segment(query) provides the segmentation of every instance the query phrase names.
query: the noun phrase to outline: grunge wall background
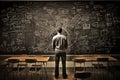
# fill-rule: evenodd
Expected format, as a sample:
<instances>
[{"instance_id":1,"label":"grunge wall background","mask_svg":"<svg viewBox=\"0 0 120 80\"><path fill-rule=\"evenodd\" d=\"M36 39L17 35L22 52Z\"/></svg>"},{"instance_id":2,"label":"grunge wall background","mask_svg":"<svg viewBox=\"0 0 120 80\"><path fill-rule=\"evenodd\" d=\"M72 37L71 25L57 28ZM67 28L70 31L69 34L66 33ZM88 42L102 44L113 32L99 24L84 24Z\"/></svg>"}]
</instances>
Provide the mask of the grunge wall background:
<instances>
[{"instance_id":1,"label":"grunge wall background","mask_svg":"<svg viewBox=\"0 0 120 80\"><path fill-rule=\"evenodd\" d=\"M120 7L120 2L108 1L100 1L92 2L86 1L76 2L78 1L67 2L63 1L59 2L30 2L25 1L21 2L17 1L11 2L13 1L7 2L9 1L5 2L4 1L0 2L0 54L19 54L24 53L33 54L37 53L38 54L46 54L53 53L52 47L51 44L52 37L56 34L55 29L60 26L64 29L63 33L67 36L69 44L68 53L71 54L98 54L96 53L104 54L108 54L108 53L112 54L119 53L120 49L120 11L119 13Z\"/></svg>"}]
</instances>

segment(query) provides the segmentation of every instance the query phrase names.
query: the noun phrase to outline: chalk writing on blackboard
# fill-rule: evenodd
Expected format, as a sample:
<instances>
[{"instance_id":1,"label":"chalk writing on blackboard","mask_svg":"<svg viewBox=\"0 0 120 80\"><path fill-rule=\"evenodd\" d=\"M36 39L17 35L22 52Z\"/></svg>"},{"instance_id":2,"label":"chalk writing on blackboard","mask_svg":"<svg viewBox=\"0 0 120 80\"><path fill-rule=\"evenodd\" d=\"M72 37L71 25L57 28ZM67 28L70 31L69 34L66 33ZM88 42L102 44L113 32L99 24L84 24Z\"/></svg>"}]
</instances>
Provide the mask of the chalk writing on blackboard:
<instances>
[{"instance_id":1,"label":"chalk writing on blackboard","mask_svg":"<svg viewBox=\"0 0 120 80\"><path fill-rule=\"evenodd\" d=\"M16 52L16 54L20 52L25 51L31 54L36 53L40 53L38 54L45 53L53 53L51 42L53 36L56 35L56 31L57 27L61 27L64 29L63 30L62 34L66 35L68 40L68 53L74 54L74 53L78 54L83 53L110 53L110 52L113 48L120 47L118 44L120 37L119 25L120 21L119 12L119 8L120 6L116 4L117 5L107 3L101 4L97 3L81 2L51 2L25 2L16 3L18 2L10 3L9 2L9 6L4 4L8 4L8 2L1 2L0 5L2 5L2 7L0 10L0 51L3 52L7 53L12 53Z\"/></svg>"},{"instance_id":2,"label":"chalk writing on blackboard","mask_svg":"<svg viewBox=\"0 0 120 80\"><path fill-rule=\"evenodd\" d=\"M83 29L90 29L90 24L84 23L83 25Z\"/></svg>"}]
</instances>

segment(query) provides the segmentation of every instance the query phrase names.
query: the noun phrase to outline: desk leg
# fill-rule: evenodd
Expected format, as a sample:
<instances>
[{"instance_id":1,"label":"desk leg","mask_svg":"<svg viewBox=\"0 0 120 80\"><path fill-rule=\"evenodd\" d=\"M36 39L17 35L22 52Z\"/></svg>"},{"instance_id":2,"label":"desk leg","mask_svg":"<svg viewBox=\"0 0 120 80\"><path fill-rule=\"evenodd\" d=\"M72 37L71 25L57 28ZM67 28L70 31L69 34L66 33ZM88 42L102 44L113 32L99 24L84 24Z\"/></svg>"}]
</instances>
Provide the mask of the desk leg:
<instances>
[{"instance_id":1,"label":"desk leg","mask_svg":"<svg viewBox=\"0 0 120 80\"><path fill-rule=\"evenodd\" d=\"M76 69L75 65L75 61L74 64L74 74L75 72L75 67Z\"/></svg>"},{"instance_id":2,"label":"desk leg","mask_svg":"<svg viewBox=\"0 0 120 80\"><path fill-rule=\"evenodd\" d=\"M45 79L47 80L48 76L46 66L47 68L47 62L43 62L44 67L43 67L45 72L46 78Z\"/></svg>"}]
</instances>

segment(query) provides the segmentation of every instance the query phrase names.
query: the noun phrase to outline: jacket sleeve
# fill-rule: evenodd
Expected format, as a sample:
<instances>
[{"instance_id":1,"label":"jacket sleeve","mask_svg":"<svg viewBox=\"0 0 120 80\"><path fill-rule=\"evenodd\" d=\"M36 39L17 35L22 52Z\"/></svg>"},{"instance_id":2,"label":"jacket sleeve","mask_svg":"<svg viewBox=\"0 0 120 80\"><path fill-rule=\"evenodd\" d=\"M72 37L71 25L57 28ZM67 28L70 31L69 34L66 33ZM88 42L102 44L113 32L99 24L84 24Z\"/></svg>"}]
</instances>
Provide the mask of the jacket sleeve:
<instances>
[{"instance_id":1,"label":"jacket sleeve","mask_svg":"<svg viewBox=\"0 0 120 80\"><path fill-rule=\"evenodd\" d=\"M67 50L68 46L68 42L66 38L65 43L65 47Z\"/></svg>"},{"instance_id":2,"label":"jacket sleeve","mask_svg":"<svg viewBox=\"0 0 120 80\"><path fill-rule=\"evenodd\" d=\"M52 39L52 48L55 49L55 41L56 40Z\"/></svg>"}]
</instances>

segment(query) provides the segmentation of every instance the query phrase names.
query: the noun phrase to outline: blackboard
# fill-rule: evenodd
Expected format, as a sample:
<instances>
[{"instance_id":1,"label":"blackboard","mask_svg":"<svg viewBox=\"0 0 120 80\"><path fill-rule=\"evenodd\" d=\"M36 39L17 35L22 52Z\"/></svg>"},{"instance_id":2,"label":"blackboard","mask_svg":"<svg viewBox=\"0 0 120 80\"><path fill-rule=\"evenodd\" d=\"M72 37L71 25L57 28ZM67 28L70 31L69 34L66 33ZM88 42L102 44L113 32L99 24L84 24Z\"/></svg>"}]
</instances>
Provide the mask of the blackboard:
<instances>
[{"instance_id":1,"label":"blackboard","mask_svg":"<svg viewBox=\"0 0 120 80\"><path fill-rule=\"evenodd\" d=\"M120 7L120 2L109 1L105 2L99 1L95 1L91 3L90 1L78 2L80 1L71 1L73 2L64 1L54 2L56 1L48 2L41 1L36 2L32 1L26 2L28 1L23 1L19 2L19 1L14 2L10 1L5 1L0 2L0 54L20 54L24 53L31 54L47 54L54 53L51 43L52 39L53 36L56 35L56 28L58 27L62 27L63 29L63 34L67 36L69 46L67 52L69 54L98 54L96 53L103 54L107 54L111 53L112 54L119 53L120 49L120 42L119 44L120 38L120 11L119 13Z\"/></svg>"}]
</instances>

